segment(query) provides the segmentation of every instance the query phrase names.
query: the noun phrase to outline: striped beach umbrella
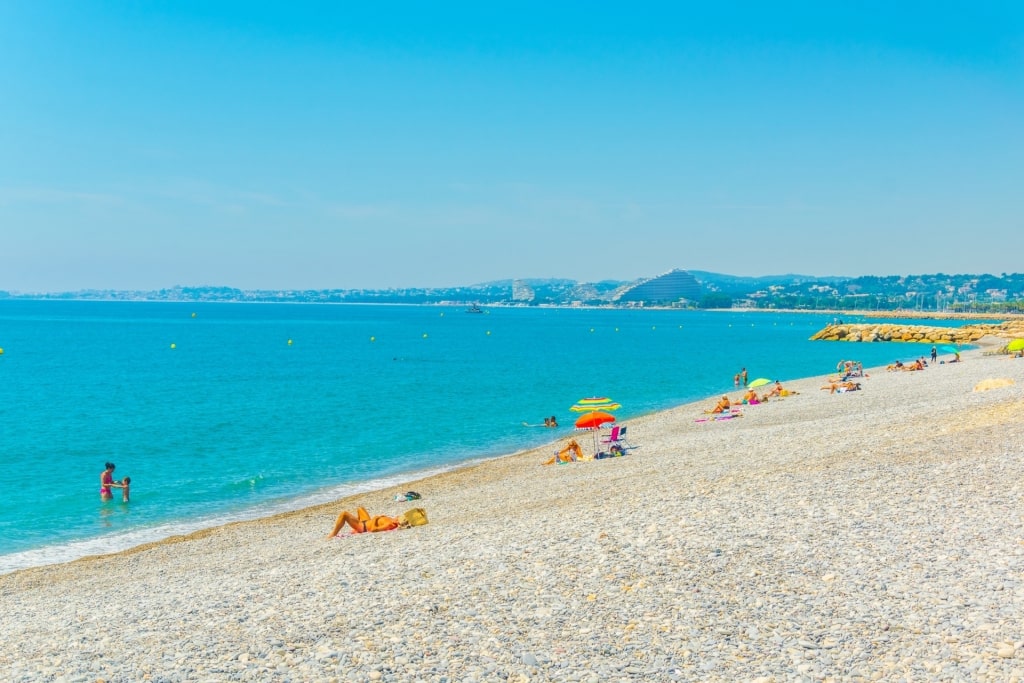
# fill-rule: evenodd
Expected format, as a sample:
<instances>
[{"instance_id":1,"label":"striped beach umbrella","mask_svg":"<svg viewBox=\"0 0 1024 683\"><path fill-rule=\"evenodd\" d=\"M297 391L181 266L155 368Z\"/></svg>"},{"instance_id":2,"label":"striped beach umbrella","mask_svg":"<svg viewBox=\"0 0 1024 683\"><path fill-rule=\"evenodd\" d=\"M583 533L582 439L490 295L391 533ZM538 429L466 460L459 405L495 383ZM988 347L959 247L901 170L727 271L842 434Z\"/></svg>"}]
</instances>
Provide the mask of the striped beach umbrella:
<instances>
[{"instance_id":1,"label":"striped beach umbrella","mask_svg":"<svg viewBox=\"0 0 1024 683\"><path fill-rule=\"evenodd\" d=\"M570 407L570 411L577 412L604 411L610 411L620 409L621 405L606 397L592 397L580 399L577 403Z\"/></svg>"}]
</instances>

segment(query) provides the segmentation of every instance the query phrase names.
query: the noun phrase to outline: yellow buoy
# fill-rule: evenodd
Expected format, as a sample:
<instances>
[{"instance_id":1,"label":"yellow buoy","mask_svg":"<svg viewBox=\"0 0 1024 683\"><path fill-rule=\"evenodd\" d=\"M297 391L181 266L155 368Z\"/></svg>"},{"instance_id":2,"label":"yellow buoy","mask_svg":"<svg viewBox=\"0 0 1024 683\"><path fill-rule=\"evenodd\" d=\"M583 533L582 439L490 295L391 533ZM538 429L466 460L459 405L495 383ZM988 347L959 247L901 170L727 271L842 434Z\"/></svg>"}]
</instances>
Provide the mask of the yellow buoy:
<instances>
[{"instance_id":1,"label":"yellow buoy","mask_svg":"<svg viewBox=\"0 0 1024 683\"><path fill-rule=\"evenodd\" d=\"M656 326L652 326L652 328L650 329L655 330L656 328Z\"/></svg>"},{"instance_id":2,"label":"yellow buoy","mask_svg":"<svg viewBox=\"0 0 1024 683\"><path fill-rule=\"evenodd\" d=\"M487 330L486 333L487 336L490 336L491 335L491 331L489 330Z\"/></svg>"},{"instance_id":3,"label":"yellow buoy","mask_svg":"<svg viewBox=\"0 0 1024 683\"><path fill-rule=\"evenodd\" d=\"M293 343L292 339L288 339L287 342L287 343L289 346L293 344Z\"/></svg>"},{"instance_id":4,"label":"yellow buoy","mask_svg":"<svg viewBox=\"0 0 1024 683\"><path fill-rule=\"evenodd\" d=\"M428 339L428 334L426 333L425 332L422 336L422 338L426 339L427 337Z\"/></svg>"},{"instance_id":5,"label":"yellow buoy","mask_svg":"<svg viewBox=\"0 0 1024 683\"><path fill-rule=\"evenodd\" d=\"M375 342L375 336L371 336L370 339L371 342Z\"/></svg>"},{"instance_id":6,"label":"yellow buoy","mask_svg":"<svg viewBox=\"0 0 1024 683\"><path fill-rule=\"evenodd\" d=\"M176 345L175 343L171 343L170 346L171 349L176 349Z\"/></svg>"},{"instance_id":7,"label":"yellow buoy","mask_svg":"<svg viewBox=\"0 0 1024 683\"><path fill-rule=\"evenodd\" d=\"M440 315L440 317L444 317L445 313L443 312L441 312Z\"/></svg>"},{"instance_id":8,"label":"yellow buoy","mask_svg":"<svg viewBox=\"0 0 1024 683\"><path fill-rule=\"evenodd\" d=\"M197 315L194 311L192 314L191 312L191 317L194 318L196 318L196 314Z\"/></svg>"},{"instance_id":9,"label":"yellow buoy","mask_svg":"<svg viewBox=\"0 0 1024 683\"><path fill-rule=\"evenodd\" d=\"M617 326L615 329L615 332L619 332L619 328Z\"/></svg>"},{"instance_id":10,"label":"yellow buoy","mask_svg":"<svg viewBox=\"0 0 1024 683\"><path fill-rule=\"evenodd\" d=\"M0 348L0 355L2 355L4 351L3 352L3 348Z\"/></svg>"},{"instance_id":11,"label":"yellow buoy","mask_svg":"<svg viewBox=\"0 0 1024 683\"><path fill-rule=\"evenodd\" d=\"M590 332L592 333L594 332L594 328L590 328Z\"/></svg>"}]
</instances>

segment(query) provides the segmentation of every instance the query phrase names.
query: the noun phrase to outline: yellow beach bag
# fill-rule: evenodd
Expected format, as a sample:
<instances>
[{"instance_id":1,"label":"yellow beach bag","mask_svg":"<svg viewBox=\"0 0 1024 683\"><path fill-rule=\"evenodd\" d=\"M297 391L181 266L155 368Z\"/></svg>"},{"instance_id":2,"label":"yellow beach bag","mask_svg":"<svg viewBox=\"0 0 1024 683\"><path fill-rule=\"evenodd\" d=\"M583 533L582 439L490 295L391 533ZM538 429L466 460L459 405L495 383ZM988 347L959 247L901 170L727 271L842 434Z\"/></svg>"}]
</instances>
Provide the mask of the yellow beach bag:
<instances>
[{"instance_id":1,"label":"yellow beach bag","mask_svg":"<svg viewBox=\"0 0 1024 683\"><path fill-rule=\"evenodd\" d=\"M416 526L426 525L428 521L426 513L423 508L411 508L402 515L401 522L402 526L407 526L411 527Z\"/></svg>"}]
</instances>

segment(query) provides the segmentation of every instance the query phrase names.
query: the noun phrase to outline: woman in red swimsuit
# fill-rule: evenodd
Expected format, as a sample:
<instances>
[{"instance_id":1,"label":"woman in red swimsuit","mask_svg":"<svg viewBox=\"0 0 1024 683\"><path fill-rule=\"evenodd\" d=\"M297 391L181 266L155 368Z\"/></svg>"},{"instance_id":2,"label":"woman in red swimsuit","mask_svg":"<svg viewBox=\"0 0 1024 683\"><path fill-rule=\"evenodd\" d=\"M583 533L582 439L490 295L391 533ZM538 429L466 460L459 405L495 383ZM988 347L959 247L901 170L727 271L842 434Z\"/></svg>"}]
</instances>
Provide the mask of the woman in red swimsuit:
<instances>
[{"instance_id":1,"label":"woman in red swimsuit","mask_svg":"<svg viewBox=\"0 0 1024 683\"><path fill-rule=\"evenodd\" d=\"M108 462L106 462L104 471L100 475L101 486L100 487L100 493L101 501L107 501L112 500L113 496L112 491L112 486L114 485L113 472L115 468L115 464Z\"/></svg>"}]
</instances>

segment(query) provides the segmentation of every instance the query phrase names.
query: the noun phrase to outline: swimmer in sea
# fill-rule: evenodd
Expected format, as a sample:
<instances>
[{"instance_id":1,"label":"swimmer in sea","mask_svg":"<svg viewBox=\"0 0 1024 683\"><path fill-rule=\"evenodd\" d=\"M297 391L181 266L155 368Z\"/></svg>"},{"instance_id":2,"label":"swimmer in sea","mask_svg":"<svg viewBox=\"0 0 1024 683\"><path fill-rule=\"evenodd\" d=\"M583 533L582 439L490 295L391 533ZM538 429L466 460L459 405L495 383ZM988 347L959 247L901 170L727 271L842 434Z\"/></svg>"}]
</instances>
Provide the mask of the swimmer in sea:
<instances>
[{"instance_id":1,"label":"swimmer in sea","mask_svg":"<svg viewBox=\"0 0 1024 683\"><path fill-rule=\"evenodd\" d=\"M114 485L122 489L122 502L129 503L130 495L130 477L126 476L118 483Z\"/></svg>"},{"instance_id":2,"label":"swimmer in sea","mask_svg":"<svg viewBox=\"0 0 1024 683\"><path fill-rule=\"evenodd\" d=\"M107 462L103 471L100 476L101 483L100 492L101 501L105 502L113 499L112 488L114 484L113 476L113 472L116 466L113 463Z\"/></svg>"}]
</instances>

